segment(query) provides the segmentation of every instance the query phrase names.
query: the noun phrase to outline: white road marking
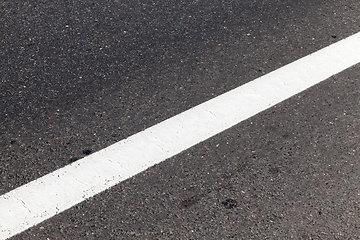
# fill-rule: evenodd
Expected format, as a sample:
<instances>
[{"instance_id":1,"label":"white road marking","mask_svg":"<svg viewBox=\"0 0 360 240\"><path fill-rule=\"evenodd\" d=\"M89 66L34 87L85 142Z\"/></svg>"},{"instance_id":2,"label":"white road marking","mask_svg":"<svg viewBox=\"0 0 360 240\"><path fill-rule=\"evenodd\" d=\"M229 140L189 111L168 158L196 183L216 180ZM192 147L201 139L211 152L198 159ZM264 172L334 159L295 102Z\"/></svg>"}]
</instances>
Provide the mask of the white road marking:
<instances>
[{"instance_id":1,"label":"white road marking","mask_svg":"<svg viewBox=\"0 0 360 240\"><path fill-rule=\"evenodd\" d=\"M175 116L93 154L0 196L0 239L5 239L23 231L131 177L146 169L171 157L239 123L332 76L360 62L360 32L276 70Z\"/></svg>"}]
</instances>

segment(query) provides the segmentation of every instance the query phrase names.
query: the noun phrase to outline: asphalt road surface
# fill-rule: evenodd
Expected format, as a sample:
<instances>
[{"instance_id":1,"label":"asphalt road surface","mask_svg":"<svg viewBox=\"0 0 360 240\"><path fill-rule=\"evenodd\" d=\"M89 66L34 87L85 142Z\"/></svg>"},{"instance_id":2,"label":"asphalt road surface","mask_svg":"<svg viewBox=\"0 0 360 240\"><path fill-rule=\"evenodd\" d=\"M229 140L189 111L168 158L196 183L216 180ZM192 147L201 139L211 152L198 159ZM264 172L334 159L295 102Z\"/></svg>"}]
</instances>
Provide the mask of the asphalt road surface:
<instances>
[{"instance_id":1,"label":"asphalt road surface","mask_svg":"<svg viewBox=\"0 0 360 240\"><path fill-rule=\"evenodd\" d=\"M360 4L359 0L241 1L137 1L114 0L94 1L5 1L0 2L0 124L0 195L47 174L199 104L358 32L360 25ZM14 239L290 239L360 239L360 65L358 64L317 85L99 194L12 238Z\"/></svg>"}]
</instances>

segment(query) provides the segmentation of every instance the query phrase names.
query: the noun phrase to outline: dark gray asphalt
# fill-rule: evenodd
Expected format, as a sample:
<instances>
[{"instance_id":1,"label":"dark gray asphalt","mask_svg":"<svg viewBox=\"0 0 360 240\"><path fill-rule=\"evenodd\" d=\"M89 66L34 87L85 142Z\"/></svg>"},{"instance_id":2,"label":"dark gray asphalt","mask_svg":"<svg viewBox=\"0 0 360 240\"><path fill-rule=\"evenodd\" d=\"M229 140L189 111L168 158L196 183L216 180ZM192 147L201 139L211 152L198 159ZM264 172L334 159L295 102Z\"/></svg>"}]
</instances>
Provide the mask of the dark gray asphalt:
<instances>
[{"instance_id":1,"label":"dark gray asphalt","mask_svg":"<svg viewBox=\"0 0 360 240\"><path fill-rule=\"evenodd\" d=\"M91 152L96 151L213 97L359 31L360 21L360 4L358 0L340 1L323 0L315 1L178 1L174 2L128 1L61 1L53 2L45 1L1 1L0 6L0 72L0 195L61 167ZM14 239L127 239L131 238L150 239L289 239L360 239L359 178L360 102L359 67L355 67L294 98L271 109L211 139L16 237Z\"/></svg>"},{"instance_id":2,"label":"dark gray asphalt","mask_svg":"<svg viewBox=\"0 0 360 240\"><path fill-rule=\"evenodd\" d=\"M360 83L359 79L360 65L329 80L214 137L83 203L20 235L17 239L216 239L360 239Z\"/></svg>"}]
</instances>

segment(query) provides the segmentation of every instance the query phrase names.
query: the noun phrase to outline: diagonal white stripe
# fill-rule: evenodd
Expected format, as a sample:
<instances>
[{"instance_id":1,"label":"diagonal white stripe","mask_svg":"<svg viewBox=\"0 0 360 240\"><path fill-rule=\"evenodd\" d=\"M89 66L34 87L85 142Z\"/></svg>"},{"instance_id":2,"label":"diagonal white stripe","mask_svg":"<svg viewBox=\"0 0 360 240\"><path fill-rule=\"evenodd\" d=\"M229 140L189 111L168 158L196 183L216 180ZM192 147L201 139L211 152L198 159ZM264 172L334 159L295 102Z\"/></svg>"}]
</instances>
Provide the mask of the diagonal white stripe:
<instances>
[{"instance_id":1,"label":"diagonal white stripe","mask_svg":"<svg viewBox=\"0 0 360 240\"><path fill-rule=\"evenodd\" d=\"M200 142L205 140L274 105L360 62L360 32L298 60L250 82L175 116L93 154L0 196L0 239L5 239L21 232L117 184L154 165L163 161Z\"/></svg>"}]
</instances>

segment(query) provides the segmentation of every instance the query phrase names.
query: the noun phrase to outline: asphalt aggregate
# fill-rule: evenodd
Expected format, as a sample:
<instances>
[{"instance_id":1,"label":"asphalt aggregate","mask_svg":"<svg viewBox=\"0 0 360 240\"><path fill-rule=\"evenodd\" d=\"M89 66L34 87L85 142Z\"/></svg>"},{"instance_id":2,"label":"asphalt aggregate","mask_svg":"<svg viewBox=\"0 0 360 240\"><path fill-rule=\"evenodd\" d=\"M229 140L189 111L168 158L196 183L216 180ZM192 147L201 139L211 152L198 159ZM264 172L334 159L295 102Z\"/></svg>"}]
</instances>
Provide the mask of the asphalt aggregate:
<instances>
[{"instance_id":1,"label":"asphalt aggregate","mask_svg":"<svg viewBox=\"0 0 360 240\"><path fill-rule=\"evenodd\" d=\"M333 0L217 1L210 0L174 1L117 0L91 1L87 0L61 1L13 1L3 0L0 4L0 193L5 193L201 103L359 31L360 21L360 2L356 0L337 1ZM138 175L14 237L15 239L360 239L360 66L355 66L314 87L229 129Z\"/></svg>"}]
</instances>

